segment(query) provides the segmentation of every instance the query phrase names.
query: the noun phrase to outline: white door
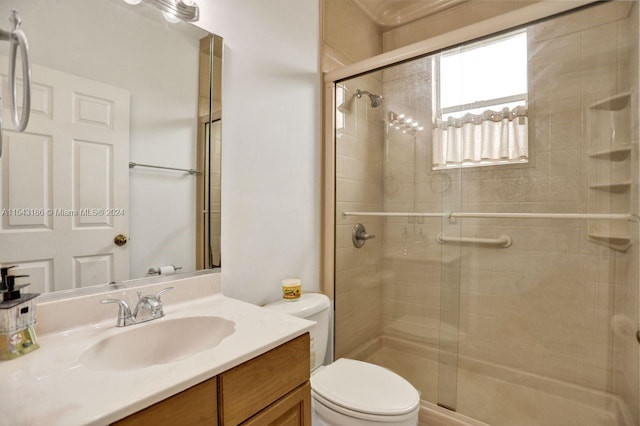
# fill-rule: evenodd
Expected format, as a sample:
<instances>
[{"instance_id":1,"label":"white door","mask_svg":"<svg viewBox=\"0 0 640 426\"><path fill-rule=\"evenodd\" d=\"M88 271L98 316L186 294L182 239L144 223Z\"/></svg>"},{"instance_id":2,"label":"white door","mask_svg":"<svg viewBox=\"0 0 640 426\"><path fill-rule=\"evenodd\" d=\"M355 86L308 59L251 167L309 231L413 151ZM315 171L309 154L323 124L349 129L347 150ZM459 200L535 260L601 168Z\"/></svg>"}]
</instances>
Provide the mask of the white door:
<instances>
[{"instance_id":1,"label":"white door","mask_svg":"<svg viewBox=\"0 0 640 426\"><path fill-rule=\"evenodd\" d=\"M55 291L129 279L129 264L128 245L116 246L113 238L119 234L128 235L128 187L129 123L130 95L126 90L51 69L34 65L32 71L32 110L30 122L24 133L13 132L8 108L7 57L0 57L0 72L2 76L2 110L4 127L3 148L0 164L0 265L19 265L13 273L30 274L28 291L35 292Z\"/></svg>"}]
</instances>

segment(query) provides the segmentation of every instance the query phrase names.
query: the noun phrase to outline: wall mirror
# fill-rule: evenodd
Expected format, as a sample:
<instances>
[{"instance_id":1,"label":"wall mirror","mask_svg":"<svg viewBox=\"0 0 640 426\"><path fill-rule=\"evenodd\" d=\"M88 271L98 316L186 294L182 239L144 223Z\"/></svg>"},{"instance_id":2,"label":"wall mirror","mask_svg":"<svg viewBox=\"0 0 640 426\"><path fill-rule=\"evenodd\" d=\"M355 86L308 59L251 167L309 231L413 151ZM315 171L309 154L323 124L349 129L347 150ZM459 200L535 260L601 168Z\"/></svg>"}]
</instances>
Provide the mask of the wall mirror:
<instances>
[{"instance_id":1,"label":"wall mirror","mask_svg":"<svg viewBox=\"0 0 640 426\"><path fill-rule=\"evenodd\" d=\"M0 43L0 67L4 129L0 176L0 265L17 265L12 274L29 274L30 291L44 293L66 291L162 274L187 273L220 266L220 155L222 39L186 22L168 22L160 11L146 2L115 0L0 0L0 28L7 29L10 9L18 10L30 46L32 69L31 119L25 133L13 132L9 114L7 75L9 43Z\"/></svg>"}]
</instances>

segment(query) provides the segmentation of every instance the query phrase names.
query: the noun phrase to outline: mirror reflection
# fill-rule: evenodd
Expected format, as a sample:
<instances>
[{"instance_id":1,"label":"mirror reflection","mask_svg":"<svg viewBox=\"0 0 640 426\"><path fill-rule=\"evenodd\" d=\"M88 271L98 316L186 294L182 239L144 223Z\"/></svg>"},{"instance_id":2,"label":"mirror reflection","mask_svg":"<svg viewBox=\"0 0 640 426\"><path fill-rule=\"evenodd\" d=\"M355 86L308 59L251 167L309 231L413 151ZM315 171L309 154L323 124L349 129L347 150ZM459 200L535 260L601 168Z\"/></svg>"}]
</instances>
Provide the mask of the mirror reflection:
<instances>
[{"instance_id":1,"label":"mirror reflection","mask_svg":"<svg viewBox=\"0 0 640 426\"><path fill-rule=\"evenodd\" d=\"M13 275L29 274L30 292L54 292L150 276L188 272L220 265L219 247L221 84L222 39L185 22L168 22L158 9L143 2L135 5L121 0L68 0L53 2L45 0L0 0L0 28L9 27L5 20L12 8L18 10L29 43L32 69L31 119L24 133L14 132L10 119L7 76L9 43L0 43L0 73L2 80L3 153L0 162L0 265L16 265Z\"/></svg>"}]
</instances>

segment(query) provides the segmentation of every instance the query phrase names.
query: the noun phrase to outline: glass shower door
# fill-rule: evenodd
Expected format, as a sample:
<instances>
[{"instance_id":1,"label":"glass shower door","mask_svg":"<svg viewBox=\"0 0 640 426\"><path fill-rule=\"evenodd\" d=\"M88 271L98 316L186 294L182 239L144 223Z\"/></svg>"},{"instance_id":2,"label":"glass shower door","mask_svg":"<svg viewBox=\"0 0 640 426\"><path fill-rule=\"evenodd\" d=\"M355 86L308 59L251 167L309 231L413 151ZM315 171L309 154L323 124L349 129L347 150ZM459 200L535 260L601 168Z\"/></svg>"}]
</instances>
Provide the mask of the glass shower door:
<instances>
[{"instance_id":1,"label":"glass shower door","mask_svg":"<svg viewBox=\"0 0 640 426\"><path fill-rule=\"evenodd\" d=\"M432 172L430 180L441 184L429 186L432 192L441 196L443 216L440 225L440 230L435 239L440 246L441 264L440 291L439 352L438 361L438 380L437 405L453 411L457 409L460 324L460 289L462 254L461 246L455 241L461 239L461 227L458 220L447 216L451 212L460 212L461 207L462 182L460 168L446 171Z\"/></svg>"},{"instance_id":2,"label":"glass shower door","mask_svg":"<svg viewBox=\"0 0 640 426\"><path fill-rule=\"evenodd\" d=\"M432 93L432 57L425 58L340 82L336 86L336 191L335 356L355 358L381 365L401 375L419 390L424 401L452 408L456 406L458 320L460 246L438 242L438 236L456 237L460 227L443 212L460 210L460 169L432 171L431 149ZM353 243L354 227L360 223L374 237L358 247Z\"/></svg>"},{"instance_id":3,"label":"glass shower door","mask_svg":"<svg viewBox=\"0 0 640 426\"><path fill-rule=\"evenodd\" d=\"M496 105L485 103L438 104L439 59L432 54L336 83L336 162L335 341L336 357L350 357L381 365L403 376L420 391L424 408L439 406L493 425L638 425L639 365L637 332L639 314L638 129L638 2L605 2L497 36L496 41L515 39L526 42L526 96L498 94L491 102L504 108L482 115ZM518 139L527 125L528 152L513 150L489 163L471 153L462 161L456 151L445 157L444 137L460 140L461 127L468 129L510 127ZM353 245L353 228L360 222L374 237L359 248ZM455 50L468 53L480 44L475 43ZM464 111L471 116L450 118L446 115ZM489 74L504 76L500 68ZM489 38L479 45L491 46Z\"/></svg>"}]
</instances>

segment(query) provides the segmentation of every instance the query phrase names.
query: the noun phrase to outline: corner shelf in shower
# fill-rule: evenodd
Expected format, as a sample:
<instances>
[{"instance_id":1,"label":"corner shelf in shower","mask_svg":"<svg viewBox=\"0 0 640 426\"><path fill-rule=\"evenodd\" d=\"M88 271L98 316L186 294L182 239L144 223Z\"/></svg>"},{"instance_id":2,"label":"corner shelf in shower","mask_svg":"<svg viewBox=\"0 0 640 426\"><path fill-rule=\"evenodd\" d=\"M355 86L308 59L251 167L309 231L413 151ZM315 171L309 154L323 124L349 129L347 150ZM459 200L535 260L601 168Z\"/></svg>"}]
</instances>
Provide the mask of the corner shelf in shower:
<instances>
[{"instance_id":1,"label":"corner shelf in shower","mask_svg":"<svg viewBox=\"0 0 640 426\"><path fill-rule=\"evenodd\" d=\"M625 252L632 246L631 239L628 235L618 235L596 234L588 233L588 240L593 243L607 247L621 252Z\"/></svg>"},{"instance_id":2,"label":"corner shelf in shower","mask_svg":"<svg viewBox=\"0 0 640 426\"><path fill-rule=\"evenodd\" d=\"M631 186L631 182L609 182L611 183L606 183L590 185L589 188L592 189L606 191L617 194L623 194L629 190Z\"/></svg>"},{"instance_id":3,"label":"corner shelf in shower","mask_svg":"<svg viewBox=\"0 0 640 426\"><path fill-rule=\"evenodd\" d=\"M637 167L637 162L632 153L637 152L632 148L638 137L633 137L633 117L631 93L626 92L604 98L588 106L589 166L589 174L592 179L589 185L589 209L591 213L608 213L612 211L631 211L631 202L633 185L631 181L633 167ZM629 223L625 221L590 221L588 225L588 241L620 252L626 252L632 245Z\"/></svg>"},{"instance_id":4,"label":"corner shelf in shower","mask_svg":"<svg viewBox=\"0 0 640 426\"><path fill-rule=\"evenodd\" d=\"M596 102L588 108L592 110L611 111L620 111L625 109L629 107L631 96L631 92L624 92L626 93L617 94L607 98L602 99Z\"/></svg>"},{"instance_id":5,"label":"corner shelf in shower","mask_svg":"<svg viewBox=\"0 0 640 426\"><path fill-rule=\"evenodd\" d=\"M612 161L621 161L625 160L630 157L631 149L631 144L609 149L603 150L591 153L589 156L590 158L607 160Z\"/></svg>"}]
</instances>

